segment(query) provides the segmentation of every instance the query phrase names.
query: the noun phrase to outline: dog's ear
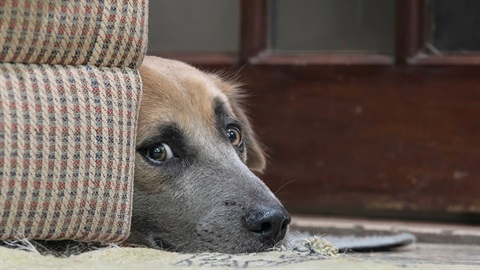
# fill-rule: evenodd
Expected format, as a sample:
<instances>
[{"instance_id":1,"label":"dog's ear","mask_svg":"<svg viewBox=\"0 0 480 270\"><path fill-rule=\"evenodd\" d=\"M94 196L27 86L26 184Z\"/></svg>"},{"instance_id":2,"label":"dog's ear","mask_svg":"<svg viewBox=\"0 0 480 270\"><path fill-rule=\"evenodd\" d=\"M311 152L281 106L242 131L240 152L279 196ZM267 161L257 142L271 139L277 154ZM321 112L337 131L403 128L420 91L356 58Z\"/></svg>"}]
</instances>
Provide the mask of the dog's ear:
<instances>
[{"instance_id":1,"label":"dog's ear","mask_svg":"<svg viewBox=\"0 0 480 270\"><path fill-rule=\"evenodd\" d=\"M266 156L262 146L257 139L252 127L251 123L244 110L240 100L235 100L230 102L233 110L239 121L244 124L243 133L245 138L247 159L246 160L247 165L251 170L259 172L263 172L266 166Z\"/></svg>"},{"instance_id":2,"label":"dog's ear","mask_svg":"<svg viewBox=\"0 0 480 270\"><path fill-rule=\"evenodd\" d=\"M245 111L243 102L246 95L241 89L239 84L228 82L216 75L212 75L215 82L220 89L227 97L234 114L241 123L243 123L243 127L242 131L246 145L246 165L250 170L262 173L266 166L267 158L262 145L257 139L252 127L251 123Z\"/></svg>"}]
</instances>

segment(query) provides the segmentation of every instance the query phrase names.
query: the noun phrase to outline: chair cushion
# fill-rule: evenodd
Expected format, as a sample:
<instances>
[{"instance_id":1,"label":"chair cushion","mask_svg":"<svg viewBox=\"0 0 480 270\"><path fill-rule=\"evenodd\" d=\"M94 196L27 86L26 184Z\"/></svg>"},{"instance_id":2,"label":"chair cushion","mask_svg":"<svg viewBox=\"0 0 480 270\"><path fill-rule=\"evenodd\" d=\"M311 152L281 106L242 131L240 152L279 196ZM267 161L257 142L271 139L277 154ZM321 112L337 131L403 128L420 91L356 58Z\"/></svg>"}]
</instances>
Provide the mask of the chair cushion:
<instances>
[{"instance_id":1,"label":"chair cushion","mask_svg":"<svg viewBox=\"0 0 480 270\"><path fill-rule=\"evenodd\" d=\"M125 67L136 68L141 64L147 46L147 28L148 20L147 16L148 0L47 0L1 0L0 5L0 62L76 65L89 65L109 67Z\"/></svg>"},{"instance_id":2,"label":"chair cushion","mask_svg":"<svg viewBox=\"0 0 480 270\"><path fill-rule=\"evenodd\" d=\"M54 240L65 239L110 242L122 241L128 236L131 216L137 115L141 90L141 81L138 71L128 68L101 68L90 66L73 66L0 63L0 240L19 238Z\"/></svg>"}]
</instances>

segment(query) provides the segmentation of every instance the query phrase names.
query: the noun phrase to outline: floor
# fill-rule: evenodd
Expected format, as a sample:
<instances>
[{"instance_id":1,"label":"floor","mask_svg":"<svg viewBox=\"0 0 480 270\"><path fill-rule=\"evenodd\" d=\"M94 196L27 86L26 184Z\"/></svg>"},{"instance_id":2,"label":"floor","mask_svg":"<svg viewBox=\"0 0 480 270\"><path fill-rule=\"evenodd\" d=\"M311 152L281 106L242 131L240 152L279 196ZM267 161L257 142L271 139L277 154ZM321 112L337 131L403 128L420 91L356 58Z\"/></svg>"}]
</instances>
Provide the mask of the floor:
<instances>
[{"instance_id":1,"label":"floor","mask_svg":"<svg viewBox=\"0 0 480 270\"><path fill-rule=\"evenodd\" d=\"M407 246L387 251L375 252L350 252L345 255L357 258L366 258L386 262L393 262L398 265L407 264L433 264L468 265L476 266L480 269L480 227L476 226L472 226L449 224L438 224L414 222L405 222L386 220L382 221L376 220L358 219L321 218L303 217L299 216L294 218L292 224L293 228L303 231L307 231L322 235L353 235L357 236L380 235L386 235L399 232L409 232L415 235L417 239L416 242Z\"/></svg>"},{"instance_id":2,"label":"floor","mask_svg":"<svg viewBox=\"0 0 480 270\"><path fill-rule=\"evenodd\" d=\"M412 263L424 264L428 263L433 264L449 264L454 265L458 264L467 265L478 265L480 270L480 245L450 244L417 243L408 247L390 251L366 253L351 253L350 256L358 258L366 258L375 260L395 262L400 264L405 263Z\"/></svg>"}]
</instances>

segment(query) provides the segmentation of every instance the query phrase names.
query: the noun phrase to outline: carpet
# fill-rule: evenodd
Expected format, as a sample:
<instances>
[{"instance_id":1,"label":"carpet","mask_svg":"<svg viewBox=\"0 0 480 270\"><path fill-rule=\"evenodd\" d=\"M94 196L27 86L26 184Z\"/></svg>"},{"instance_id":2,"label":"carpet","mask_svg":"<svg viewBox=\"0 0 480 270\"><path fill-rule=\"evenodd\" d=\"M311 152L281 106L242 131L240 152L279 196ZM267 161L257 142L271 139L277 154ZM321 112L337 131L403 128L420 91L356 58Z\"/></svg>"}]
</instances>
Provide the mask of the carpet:
<instances>
[{"instance_id":1,"label":"carpet","mask_svg":"<svg viewBox=\"0 0 480 270\"><path fill-rule=\"evenodd\" d=\"M144 248L124 247L113 246L83 253L65 258L41 255L35 249L25 250L0 247L0 269L6 269L212 269L237 269L241 268L252 269L384 269L433 269L437 270L448 269L478 269L478 265L461 265L420 263L413 261L397 261L357 258L347 253L338 254L336 249L325 240L316 238L310 241L305 241L304 244L293 249L286 249L260 253L235 255L214 253L185 254Z\"/></svg>"}]
</instances>

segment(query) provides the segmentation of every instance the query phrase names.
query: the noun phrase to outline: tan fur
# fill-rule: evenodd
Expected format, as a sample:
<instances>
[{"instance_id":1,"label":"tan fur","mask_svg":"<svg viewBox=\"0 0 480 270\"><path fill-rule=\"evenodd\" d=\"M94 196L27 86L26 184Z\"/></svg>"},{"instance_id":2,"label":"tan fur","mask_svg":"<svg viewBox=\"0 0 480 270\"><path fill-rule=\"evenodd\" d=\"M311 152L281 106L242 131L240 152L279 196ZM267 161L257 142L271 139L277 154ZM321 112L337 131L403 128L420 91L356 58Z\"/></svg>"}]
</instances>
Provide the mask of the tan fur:
<instances>
[{"instance_id":1,"label":"tan fur","mask_svg":"<svg viewBox=\"0 0 480 270\"><path fill-rule=\"evenodd\" d=\"M227 97L229 101L233 111L237 118L241 119L245 123L247 123L243 131L251 140L249 147L248 147L246 164L251 170L259 172L263 172L266 166L266 161L265 154L260 143L258 141L255 134L252 129L252 126L249 119L246 114L243 104L244 100L244 94L241 90L238 84L223 80L223 79L216 75L210 75L216 85Z\"/></svg>"},{"instance_id":2,"label":"tan fur","mask_svg":"<svg viewBox=\"0 0 480 270\"><path fill-rule=\"evenodd\" d=\"M199 123L204 123L210 127L214 126L212 104L214 97L219 97L226 102L230 113L246 123L245 135L251 137L251 142L247 147L246 156L246 164L251 170L262 172L266 165L266 158L261 146L251 128L250 123L241 103L243 97L238 85L228 82L213 74L207 74L193 67L180 62L156 57L147 56L140 68L143 84L143 92L141 104L137 137L137 144L154 132L153 128L157 127L159 123L165 123L169 121L177 121L185 125L187 130L196 130L195 125ZM211 134L199 134L191 133L189 137L194 138L205 136L211 136ZM160 72L164 76L157 76ZM182 81L180 77L188 79ZM211 132L215 132L212 128Z\"/></svg>"}]
</instances>

